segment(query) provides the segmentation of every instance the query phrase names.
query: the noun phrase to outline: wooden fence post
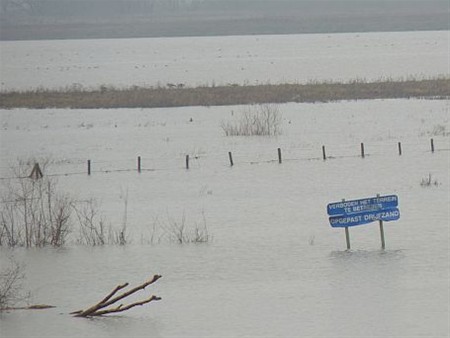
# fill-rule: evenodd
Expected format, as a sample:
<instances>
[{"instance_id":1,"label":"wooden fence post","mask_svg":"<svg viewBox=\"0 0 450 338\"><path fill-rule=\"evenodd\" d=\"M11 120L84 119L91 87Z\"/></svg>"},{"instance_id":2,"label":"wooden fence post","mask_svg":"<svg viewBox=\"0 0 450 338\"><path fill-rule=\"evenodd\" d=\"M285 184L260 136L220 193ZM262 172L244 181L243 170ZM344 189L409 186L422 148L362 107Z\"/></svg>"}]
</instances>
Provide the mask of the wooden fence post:
<instances>
[{"instance_id":1,"label":"wooden fence post","mask_svg":"<svg viewBox=\"0 0 450 338\"><path fill-rule=\"evenodd\" d=\"M189 169L189 155L186 155L186 169Z\"/></svg>"},{"instance_id":2,"label":"wooden fence post","mask_svg":"<svg viewBox=\"0 0 450 338\"><path fill-rule=\"evenodd\" d=\"M361 143L361 157L364 158L365 158L364 143Z\"/></svg>"},{"instance_id":3,"label":"wooden fence post","mask_svg":"<svg viewBox=\"0 0 450 338\"><path fill-rule=\"evenodd\" d=\"M399 156L403 155L402 154L402 149L401 142L398 142L398 148Z\"/></svg>"},{"instance_id":4,"label":"wooden fence post","mask_svg":"<svg viewBox=\"0 0 450 338\"><path fill-rule=\"evenodd\" d=\"M434 141L432 137L431 140L431 151L433 154L435 150L434 145Z\"/></svg>"},{"instance_id":5,"label":"wooden fence post","mask_svg":"<svg viewBox=\"0 0 450 338\"><path fill-rule=\"evenodd\" d=\"M91 160L88 160L87 163L87 168L88 174L90 177L91 173Z\"/></svg>"},{"instance_id":6,"label":"wooden fence post","mask_svg":"<svg viewBox=\"0 0 450 338\"><path fill-rule=\"evenodd\" d=\"M281 148L278 148L278 160L280 164L282 163Z\"/></svg>"}]
</instances>

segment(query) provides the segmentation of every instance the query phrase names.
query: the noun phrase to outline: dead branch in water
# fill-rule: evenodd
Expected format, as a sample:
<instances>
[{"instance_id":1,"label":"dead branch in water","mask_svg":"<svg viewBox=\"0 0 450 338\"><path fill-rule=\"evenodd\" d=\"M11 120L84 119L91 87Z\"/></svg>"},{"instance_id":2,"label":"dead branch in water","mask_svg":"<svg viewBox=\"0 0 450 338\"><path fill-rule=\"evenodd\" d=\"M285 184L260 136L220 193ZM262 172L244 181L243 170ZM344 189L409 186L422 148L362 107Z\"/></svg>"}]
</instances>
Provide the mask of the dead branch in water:
<instances>
[{"instance_id":1,"label":"dead branch in water","mask_svg":"<svg viewBox=\"0 0 450 338\"><path fill-rule=\"evenodd\" d=\"M137 291L145 289L149 285L155 283L158 279L162 277L161 275L154 275L150 280L128 291L121 294L115 296L117 292L127 287L129 283L122 284L117 286L101 301L85 310L81 310L70 313L76 317L84 317L101 316L107 314L121 312L128 310L134 307L146 304L152 301L156 301L162 298L152 295L150 298L123 306L123 303L115 307L107 308L120 300L125 298L137 292Z\"/></svg>"},{"instance_id":2,"label":"dead branch in water","mask_svg":"<svg viewBox=\"0 0 450 338\"><path fill-rule=\"evenodd\" d=\"M43 304L35 304L37 305L33 305L21 307L12 307L0 308L0 311L20 310L37 310L46 309L55 308L55 306Z\"/></svg>"}]
</instances>

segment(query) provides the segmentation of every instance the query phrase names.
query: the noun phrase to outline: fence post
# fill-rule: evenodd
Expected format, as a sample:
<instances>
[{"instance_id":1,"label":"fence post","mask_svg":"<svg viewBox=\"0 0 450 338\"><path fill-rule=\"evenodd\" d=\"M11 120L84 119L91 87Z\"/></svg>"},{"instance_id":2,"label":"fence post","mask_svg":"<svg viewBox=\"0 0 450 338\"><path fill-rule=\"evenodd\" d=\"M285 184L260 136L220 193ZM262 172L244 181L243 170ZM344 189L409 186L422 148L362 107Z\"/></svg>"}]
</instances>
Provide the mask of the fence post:
<instances>
[{"instance_id":1,"label":"fence post","mask_svg":"<svg viewBox=\"0 0 450 338\"><path fill-rule=\"evenodd\" d=\"M431 151L433 154L435 150L434 145L434 141L432 137L431 140Z\"/></svg>"},{"instance_id":2,"label":"fence post","mask_svg":"<svg viewBox=\"0 0 450 338\"><path fill-rule=\"evenodd\" d=\"M278 148L278 160L280 164L282 163L281 148Z\"/></svg>"},{"instance_id":3,"label":"fence post","mask_svg":"<svg viewBox=\"0 0 450 338\"><path fill-rule=\"evenodd\" d=\"M186 169L189 169L189 155L186 155Z\"/></svg>"},{"instance_id":4,"label":"fence post","mask_svg":"<svg viewBox=\"0 0 450 338\"><path fill-rule=\"evenodd\" d=\"M137 161L138 168L138 172L141 173L141 158L142 157L138 156Z\"/></svg>"},{"instance_id":5,"label":"fence post","mask_svg":"<svg viewBox=\"0 0 450 338\"><path fill-rule=\"evenodd\" d=\"M230 166L233 166L234 165L233 161L232 154L231 152L228 152L230 164Z\"/></svg>"},{"instance_id":6,"label":"fence post","mask_svg":"<svg viewBox=\"0 0 450 338\"><path fill-rule=\"evenodd\" d=\"M365 158L364 143L361 143L361 157L364 158Z\"/></svg>"},{"instance_id":7,"label":"fence post","mask_svg":"<svg viewBox=\"0 0 450 338\"><path fill-rule=\"evenodd\" d=\"M90 177L91 173L91 160L88 160L87 163L87 168L88 174Z\"/></svg>"},{"instance_id":8,"label":"fence post","mask_svg":"<svg viewBox=\"0 0 450 338\"><path fill-rule=\"evenodd\" d=\"M326 160L326 154L325 147L323 144L322 149L323 160Z\"/></svg>"},{"instance_id":9,"label":"fence post","mask_svg":"<svg viewBox=\"0 0 450 338\"><path fill-rule=\"evenodd\" d=\"M401 142L398 142L398 148L399 156L403 155L402 154L402 149Z\"/></svg>"}]
</instances>

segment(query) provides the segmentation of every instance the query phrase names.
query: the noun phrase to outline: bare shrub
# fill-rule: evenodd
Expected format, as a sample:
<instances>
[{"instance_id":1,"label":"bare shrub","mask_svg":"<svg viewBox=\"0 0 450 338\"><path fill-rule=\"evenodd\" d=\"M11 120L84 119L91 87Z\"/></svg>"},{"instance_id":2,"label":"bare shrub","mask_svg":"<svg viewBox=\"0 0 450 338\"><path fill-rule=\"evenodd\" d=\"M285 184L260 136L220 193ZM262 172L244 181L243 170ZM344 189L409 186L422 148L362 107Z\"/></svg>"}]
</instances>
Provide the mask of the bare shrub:
<instances>
[{"instance_id":1,"label":"bare shrub","mask_svg":"<svg viewBox=\"0 0 450 338\"><path fill-rule=\"evenodd\" d=\"M437 185L441 184L436 180L438 179L433 179L431 173L429 173L428 177L422 178L420 185L423 187L439 186Z\"/></svg>"},{"instance_id":2,"label":"bare shrub","mask_svg":"<svg viewBox=\"0 0 450 338\"><path fill-rule=\"evenodd\" d=\"M99 213L98 203L93 199L87 200L72 204L79 226L79 234L76 240L78 244L95 246L107 244L107 236L104 218Z\"/></svg>"},{"instance_id":3,"label":"bare shrub","mask_svg":"<svg viewBox=\"0 0 450 338\"><path fill-rule=\"evenodd\" d=\"M75 240L77 244L93 246L100 246L109 244L126 245L127 240L124 227L120 230L115 230L110 223L109 225L101 213L99 203L94 199L92 198L87 200L73 203L73 208L78 226L79 233Z\"/></svg>"},{"instance_id":4,"label":"bare shrub","mask_svg":"<svg viewBox=\"0 0 450 338\"><path fill-rule=\"evenodd\" d=\"M450 134L448 131L447 133L447 127L446 125L438 124L434 126L432 131L428 133L431 136L449 136Z\"/></svg>"},{"instance_id":5,"label":"bare shrub","mask_svg":"<svg viewBox=\"0 0 450 338\"><path fill-rule=\"evenodd\" d=\"M170 243L186 244L189 243L205 243L211 241L212 237L208 231L205 215L203 213L201 223L197 222L187 224L185 212L179 220L173 218L168 215L166 220L162 220L156 217L152 226L150 238L147 242L150 244L159 244L163 242ZM143 238L141 242L145 242Z\"/></svg>"},{"instance_id":6,"label":"bare shrub","mask_svg":"<svg viewBox=\"0 0 450 338\"><path fill-rule=\"evenodd\" d=\"M28 294L24 294L22 290L22 285L25 275L23 271L23 267L11 258L9 258L9 263L4 265L2 263L2 268L0 271L0 310L15 306L19 302L26 300L29 296Z\"/></svg>"},{"instance_id":7,"label":"bare shrub","mask_svg":"<svg viewBox=\"0 0 450 338\"><path fill-rule=\"evenodd\" d=\"M2 181L3 185L0 195L0 246L16 247L14 246L35 247L52 246L59 247L64 245L74 225L78 225L78 235L75 239L75 243L94 246L109 244L126 245L127 238L128 191L121 197L124 201L124 215L120 230L114 229L105 219L101 214L98 202L93 198L83 201L76 201L71 195L59 191L57 181L54 177L46 176L39 178L30 178L31 171L37 161L31 160L27 161L19 161L18 165L11 168L12 176L17 178ZM46 159L39 161L44 174L52 161Z\"/></svg>"},{"instance_id":8,"label":"bare shrub","mask_svg":"<svg viewBox=\"0 0 450 338\"><path fill-rule=\"evenodd\" d=\"M34 164L34 162L20 162L18 166L12 169L13 174L21 179L4 181L2 192L0 197L1 201L0 210L0 246L6 245L12 247L16 246L35 247L50 245L58 247L64 244L71 227L70 217L72 211L71 207L72 201L69 195L57 191L57 180L47 176L37 179L27 178ZM49 162L44 162L42 167L44 172Z\"/></svg>"},{"instance_id":9,"label":"bare shrub","mask_svg":"<svg viewBox=\"0 0 450 338\"><path fill-rule=\"evenodd\" d=\"M269 104L262 104L258 105L254 105L242 111L241 115L237 121L233 121L221 122L221 127L225 133L226 136L276 136L281 134L281 128L282 114L277 105Z\"/></svg>"}]
</instances>

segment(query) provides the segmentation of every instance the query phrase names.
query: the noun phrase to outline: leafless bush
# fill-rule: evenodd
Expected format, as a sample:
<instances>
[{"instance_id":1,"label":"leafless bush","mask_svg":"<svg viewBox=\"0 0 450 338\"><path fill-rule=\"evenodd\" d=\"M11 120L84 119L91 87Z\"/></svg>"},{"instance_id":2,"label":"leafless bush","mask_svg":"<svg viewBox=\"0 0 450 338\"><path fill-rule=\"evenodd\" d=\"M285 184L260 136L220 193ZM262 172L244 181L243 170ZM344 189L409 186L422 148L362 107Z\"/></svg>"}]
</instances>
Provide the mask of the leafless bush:
<instances>
[{"instance_id":1,"label":"leafless bush","mask_svg":"<svg viewBox=\"0 0 450 338\"><path fill-rule=\"evenodd\" d=\"M179 220L173 218L168 215L166 220L162 220L158 218L155 218L151 230L150 238L147 242L151 244L159 244L163 242L170 243L186 244L189 243L205 243L211 241L212 238L208 231L205 215L203 213L201 223L197 222L190 224L187 223L185 213L182 216ZM144 242L144 237L141 241Z\"/></svg>"},{"instance_id":2,"label":"leafless bush","mask_svg":"<svg viewBox=\"0 0 450 338\"><path fill-rule=\"evenodd\" d=\"M64 245L71 226L70 217L72 211L71 207L72 201L69 195L57 191L57 181L53 178L47 176L37 179L28 178L32 168L33 162L20 162L18 166L12 169L14 176L22 178L15 180L6 180L1 193L0 218L0 246L6 245L12 247L16 246L37 247L49 245L58 247ZM44 173L48 163L44 161L42 166Z\"/></svg>"},{"instance_id":3,"label":"leafless bush","mask_svg":"<svg viewBox=\"0 0 450 338\"><path fill-rule=\"evenodd\" d=\"M429 173L428 177L422 178L420 185L423 187L439 186L439 182L435 179L433 179L431 173Z\"/></svg>"},{"instance_id":4,"label":"leafless bush","mask_svg":"<svg viewBox=\"0 0 450 338\"><path fill-rule=\"evenodd\" d=\"M28 294L24 294L22 290L22 285L25 275L23 271L23 267L11 258L9 258L9 263L4 265L2 262L2 267L0 271L0 310L8 308L14 306L19 302L26 300L29 296Z\"/></svg>"},{"instance_id":5,"label":"leafless bush","mask_svg":"<svg viewBox=\"0 0 450 338\"><path fill-rule=\"evenodd\" d=\"M267 104L261 104L252 106L242 111L241 115L237 121L228 121L226 122L222 121L221 127L224 131L226 136L275 136L281 134L281 126L282 114L277 105Z\"/></svg>"},{"instance_id":6,"label":"leafless bush","mask_svg":"<svg viewBox=\"0 0 450 338\"><path fill-rule=\"evenodd\" d=\"M84 201L77 201L70 195L59 191L56 179L45 174L51 161L47 159L40 159L39 163L45 176L38 178L29 178L36 160L21 161L11 169L13 177L18 179L4 180L0 196L0 246L13 247L17 246L32 247L41 247L49 245L59 247L65 244L74 225L78 225L78 235L75 239L75 243L94 246L109 244L116 244L123 245L127 243L128 191L122 198L124 202L124 212L123 221L119 231L106 222L100 211L100 207L94 198Z\"/></svg>"},{"instance_id":7,"label":"leafless bush","mask_svg":"<svg viewBox=\"0 0 450 338\"><path fill-rule=\"evenodd\" d=\"M107 225L105 218L101 214L99 204L95 199L92 198L88 200L73 203L73 209L75 212L79 232L75 242L82 245L97 246L112 244L125 245L127 241L124 227L120 231L113 229L111 224Z\"/></svg>"},{"instance_id":8,"label":"leafless bush","mask_svg":"<svg viewBox=\"0 0 450 338\"><path fill-rule=\"evenodd\" d=\"M105 222L103 217L99 213L99 209L97 203L94 199L89 199L89 200L76 203L73 204L73 208L78 222L79 228L79 234L76 240L78 244L89 245L93 246L104 245L107 241L107 234L105 228Z\"/></svg>"},{"instance_id":9,"label":"leafless bush","mask_svg":"<svg viewBox=\"0 0 450 338\"><path fill-rule=\"evenodd\" d=\"M438 124L434 126L432 131L430 132L429 133L430 136L449 136L450 134L447 130L447 126L442 124Z\"/></svg>"}]
</instances>

